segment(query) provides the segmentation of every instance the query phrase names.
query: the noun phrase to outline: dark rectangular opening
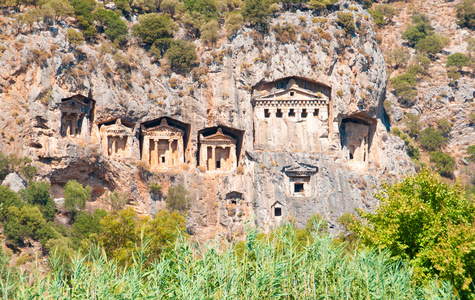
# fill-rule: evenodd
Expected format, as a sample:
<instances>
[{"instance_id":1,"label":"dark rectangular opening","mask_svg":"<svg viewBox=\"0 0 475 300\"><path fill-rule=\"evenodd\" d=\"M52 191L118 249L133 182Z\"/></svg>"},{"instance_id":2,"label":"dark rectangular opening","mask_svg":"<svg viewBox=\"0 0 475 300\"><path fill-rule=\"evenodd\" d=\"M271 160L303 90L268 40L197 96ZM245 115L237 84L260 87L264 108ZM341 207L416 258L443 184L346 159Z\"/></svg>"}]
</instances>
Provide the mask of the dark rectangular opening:
<instances>
[{"instance_id":1,"label":"dark rectangular opening","mask_svg":"<svg viewBox=\"0 0 475 300\"><path fill-rule=\"evenodd\" d=\"M354 158L352 153L349 153L349 159L352 160Z\"/></svg>"},{"instance_id":2,"label":"dark rectangular opening","mask_svg":"<svg viewBox=\"0 0 475 300\"><path fill-rule=\"evenodd\" d=\"M282 208L278 207L275 207L274 209L274 213L275 217L279 217L282 216Z\"/></svg>"},{"instance_id":3,"label":"dark rectangular opening","mask_svg":"<svg viewBox=\"0 0 475 300\"><path fill-rule=\"evenodd\" d=\"M265 118L269 118L270 116L270 114L269 109L264 109L264 114Z\"/></svg>"},{"instance_id":4,"label":"dark rectangular opening","mask_svg":"<svg viewBox=\"0 0 475 300\"><path fill-rule=\"evenodd\" d=\"M237 202L234 198L232 201L231 199L231 204L237 204Z\"/></svg>"},{"instance_id":5,"label":"dark rectangular opening","mask_svg":"<svg viewBox=\"0 0 475 300\"><path fill-rule=\"evenodd\" d=\"M290 109L288 115L290 117L295 117L295 113L294 109Z\"/></svg>"},{"instance_id":6,"label":"dark rectangular opening","mask_svg":"<svg viewBox=\"0 0 475 300\"><path fill-rule=\"evenodd\" d=\"M294 96L294 92L292 90L290 93L290 96Z\"/></svg>"},{"instance_id":7,"label":"dark rectangular opening","mask_svg":"<svg viewBox=\"0 0 475 300\"><path fill-rule=\"evenodd\" d=\"M165 163L165 158L163 155L161 158L161 162L164 163Z\"/></svg>"},{"instance_id":8,"label":"dark rectangular opening","mask_svg":"<svg viewBox=\"0 0 475 300\"><path fill-rule=\"evenodd\" d=\"M315 117L318 117L319 113L319 109L315 109L313 113L314 118Z\"/></svg>"},{"instance_id":9,"label":"dark rectangular opening","mask_svg":"<svg viewBox=\"0 0 475 300\"><path fill-rule=\"evenodd\" d=\"M303 193L304 191L304 184L302 183L295 183L294 188L294 192L297 193Z\"/></svg>"},{"instance_id":10,"label":"dark rectangular opening","mask_svg":"<svg viewBox=\"0 0 475 300\"><path fill-rule=\"evenodd\" d=\"M282 118L283 114L281 109L277 109L276 116L278 118Z\"/></svg>"},{"instance_id":11,"label":"dark rectangular opening","mask_svg":"<svg viewBox=\"0 0 475 300\"><path fill-rule=\"evenodd\" d=\"M306 118L307 116L307 110L305 109L303 109L301 115L302 118Z\"/></svg>"},{"instance_id":12,"label":"dark rectangular opening","mask_svg":"<svg viewBox=\"0 0 475 300\"><path fill-rule=\"evenodd\" d=\"M221 167L221 163L218 159L218 161L216 161L216 169L220 169Z\"/></svg>"}]
</instances>

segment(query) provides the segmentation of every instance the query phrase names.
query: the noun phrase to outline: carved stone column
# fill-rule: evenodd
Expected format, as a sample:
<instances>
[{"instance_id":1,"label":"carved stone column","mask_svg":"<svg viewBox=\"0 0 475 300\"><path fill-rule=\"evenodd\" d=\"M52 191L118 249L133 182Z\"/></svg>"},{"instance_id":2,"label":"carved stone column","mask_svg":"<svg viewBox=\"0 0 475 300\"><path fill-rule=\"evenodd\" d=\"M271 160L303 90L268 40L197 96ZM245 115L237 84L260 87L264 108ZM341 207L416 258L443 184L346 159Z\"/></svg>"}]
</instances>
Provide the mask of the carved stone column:
<instances>
[{"instance_id":1,"label":"carved stone column","mask_svg":"<svg viewBox=\"0 0 475 300\"><path fill-rule=\"evenodd\" d=\"M175 165L174 162L172 150L172 147L173 139L169 139L168 142L169 143L168 146L168 152L167 152L168 154L167 165L171 166Z\"/></svg>"},{"instance_id":2,"label":"carved stone column","mask_svg":"<svg viewBox=\"0 0 475 300\"><path fill-rule=\"evenodd\" d=\"M216 170L216 156L215 152L216 146L212 145L214 146L210 146L212 147L212 155L211 162L209 164L209 169L212 170Z\"/></svg>"},{"instance_id":3,"label":"carved stone column","mask_svg":"<svg viewBox=\"0 0 475 300\"><path fill-rule=\"evenodd\" d=\"M233 143L230 147L230 165L231 169L235 169L237 166L237 158L236 147Z\"/></svg>"},{"instance_id":4,"label":"carved stone column","mask_svg":"<svg viewBox=\"0 0 475 300\"><path fill-rule=\"evenodd\" d=\"M150 140L149 136L144 136L144 141L142 147L142 160L148 162L146 163L150 164Z\"/></svg>"},{"instance_id":5,"label":"carved stone column","mask_svg":"<svg viewBox=\"0 0 475 300\"><path fill-rule=\"evenodd\" d=\"M178 158L178 162L184 163L184 154L183 137L179 137L178 140L177 144L177 148L178 154L177 152Z\"/></svg>"}]
</instances>

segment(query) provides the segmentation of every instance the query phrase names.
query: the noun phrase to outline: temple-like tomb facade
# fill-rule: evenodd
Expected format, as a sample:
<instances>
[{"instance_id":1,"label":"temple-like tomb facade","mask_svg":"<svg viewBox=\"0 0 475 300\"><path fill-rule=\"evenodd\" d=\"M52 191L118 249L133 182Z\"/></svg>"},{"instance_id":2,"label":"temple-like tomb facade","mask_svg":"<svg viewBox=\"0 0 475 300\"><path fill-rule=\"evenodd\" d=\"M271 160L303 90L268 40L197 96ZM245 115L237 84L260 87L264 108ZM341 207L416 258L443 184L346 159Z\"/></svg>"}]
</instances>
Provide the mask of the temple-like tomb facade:
<instances>
[{"instance_id":1,"label":"temple-like tomb facade","mask_svg":"<svg viewBox=\"0 0 475 300\"><path fill-rule=\"evenodd\" d=\"M314 197L316 194L315 174L319 171L317 167L303 164L296 166L288 166L283 169L286 176L285 180L287 188L287 195L293 198L296 197Z\"/></svg>"},{"instance_id":2,"label":"temple-like tomb facade","mask_svg":"<svg viewBox=\"0 0 475 300\"><path fill-rule=\"evenodd\" d=\"M376 130L376 120L362 113L358 113L343 119L340 126L340 134L342 153L346 161L357 163L368 163L374 159L372 152L375 150L372 142L373 136Z\"/></svg>"},{"instance_id":3,"label":"temple-like tomb facade","mask_svg":"<svg viewBox=\"0 0 475 300\"><path fill-rule=\"evenodd\" d=\"M329 86L306 79L295 77L290 77L271 82L258 84L254 87L252 99L254 114L254 145L256 149L272 151L290 151L295 150L316 152L321 150L322 138L328 138L329 130L329 123L331 90Z\"/></svg>"},{"instance_id":4,"label":"temple-like tomb facade","mask_svg":"<svg viewBox=\"0 0 475 300\"><path fill-rule=\"evenodd\" d=\"M133 142L134 138L133 129L131 128L131 124L127 126L123 124L122 120L118 118L113 124L104 124L100 126L100 130L101 144L104 155L108 157L119 157L117 158L133 157Z\"/></svg>"},{"instance_id":5,"label":"temple-like tomb facade","mask_svg":"<svg viewBox=\"0 0 475 300\"><path fill-rule=\"evenodd\" d=\"M184 163L184 130L169 125L166 118L163 118L158 126L146 128L143 124L141 128L142 142L142 160L148 163L152 168L159 168L179 166L180 164Z\"/></svg>"},{"instance_id":6,"label":"temple-like tomb facade","mask_svg":"<svg viewBox=\"0 0 475 300\"><path fill-rule=\"evenodd\" d=\"M199 140L199 165L205 167L209 171L229 171L235 169L237 165L237 140L230 136L223 133L222 129L218 127L216 133L206 136L200 133Z\"/></svg>"},{"instance_id":7,"label":"temple-like tomb facade","mask_svg":"<svg viewBox=\"0 0 475 300\"><path fill-rule=\"evenodd\" d=\"M94 110L95 102L94 100L78 94L71 97L62 99L61 106L61 134L63 137L70 136L86 138L90 136L90 127L94 118Z\"/></svg>"}]
</instances>

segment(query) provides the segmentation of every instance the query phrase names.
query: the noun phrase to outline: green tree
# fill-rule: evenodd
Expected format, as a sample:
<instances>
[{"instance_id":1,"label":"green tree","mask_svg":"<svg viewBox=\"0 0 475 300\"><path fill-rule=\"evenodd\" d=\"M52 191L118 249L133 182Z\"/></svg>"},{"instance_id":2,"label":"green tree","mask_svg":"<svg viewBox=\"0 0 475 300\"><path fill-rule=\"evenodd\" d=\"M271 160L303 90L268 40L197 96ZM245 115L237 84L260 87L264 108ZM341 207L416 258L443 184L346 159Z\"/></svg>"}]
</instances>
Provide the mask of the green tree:
<instances>
[{"instance_id":1,"label":"green tree","mask_svg":"<svg viewBox=\"0 0 475 300\"><path fill-rule=\"evenodd\" d=\"M444 177L451 178L453 177L453 172L455 168L455 158L446 153L445 153L438 151L433 151L429 152L430 162L435 164L435 167L437 171L440 175Z\"/></svg>"},{"instance_id":2,"label":"green tree","mask_svg":"<svg viewBox=\"0 0 475 300\"><path fill-rule=\"evenodd\" d=\"M216 19L219 17L218 4L216 0L185 0L184 3L186 8L191 12L196 12L204 16L207 21L211 19Z\"/></svg>"},{"instance_id":3,"label":"green tree","mask_svg":"<svg viewBox=\"0 0 475 300\"><path fill-rule=\"evenodd\" d=\"M28 187L20 192L21 197L28 203L39 208L46 220L52 220L54 216L56 210L56 206L54 201L50 195L51 189L51 185L46 182L33 182L33 181L29 183Z\"/></svg>"},{"instance_id":4,"label":"green tree","mask_svg":"<svg viewBox=\"0 0 475 300\"><path fill-rule=\"evenodd\" d=\"M69 42L74 45L80 45L83 41L84 43L85 39L82 33L72 28L68 28L66 33L66 37L67 37Z\"/></svg>"},{"instance_id":5,"label":"green tree","mask_svg":"<svg viewBox=\"0 0 475 300\"><path fill-rule=\"evenodd\" d=\"M83 185L79 183L75 180L71 180L66 183L64 190L64 205L67 210L75 215L78 209L82 209L85 207L85 203L90 200L92 188L89 186L84 187Z\"/></svg>"},{"instance_id":6,"label":"green tree","mask_svg":"<svg viewBox=\"0 0 475 300\"><path fill-rule=\"evenodd\" d=\"M8 213L8 208L13 206L18 207L22 207L23 203L19 195L11 190L10 188L6 186L0 185L0 221L5 219L7 217Z\"/></svg>"},{"instance_id":7,"label":"green tree","mask_svg":"<svg viewBox=\"0 0 475 300\"><path fill-rule=\"evenodd\" d=\"M174 187L169 188L168 193L166 199L167 207L173 211L177 211L181 213L185 213L190 209L191 205L190 200L188 196L188 192L183 185L179 185Z\"/></svg>"},{"instance_id":8,"label":"green tree","mask_svg":"<svg viewBox=\"0 0 475 300\"><path fill-rule=\"evenodd\" d=\"M410 73L405 73L395 77L390 80L394 88L395 92L401 103L403 105L407 106L411 104L413 100L417 95L416 86L417 82L414 74Z\"/></svg>"},{"instance_id":9,"label":"green tree","mask_svg":"<svg viewBox=\"0 0 475 300\"><path fill-rule=\"evenodd\" d=\"M218 28L219 30L219 25L217 21L213 19L214 20L211 20L205 24L200 28L201 34L201 39L202 39L207 43L212 44L210 45L215 45L217 40L219 37Z\"/></svg>"},{"instance_id":10,"label":"green tree","mask_svg":"<svg viewBox=\"0 0 475 300\"><path fill-rule=\"evenodd\" d=\"M151 45L159 41L165 42L172 38L173 38L173 34L176 29L176 25L173 21L169 15L146 14L139 16L139 20L138 24L134 25L132 30L132 34L138 38L140 42L147 45Z\"/></svg>"},{"instance_id":11,"label":"green tree","mask_svg":"<svg viewBox=\"0 0 475 300\"><path fill-rule=\"evenodd\" d=\"M37 239L37 232L43 228L46 224L46 220L44 219L42 214L38 207L34 206L25 205L20 210L17 206L12 206L8 208L7 218L5 223L5 228L4 232L8 239L13 245L17 246L21 246L26 238Z\"/></svg>"},{"instance_id":12,"label":"green tree","mask_svg":"<svg viewBox=\"0 0 475 300\"><path fill-rule=\"evenodd\" d=\"M233 12L226 13L224 26L228 35L229 36L230 36L236 33L242 25L244 20L244 19L241 13L239 12L231 11Z\"/></svg>"},{"instance_id":13,"label":"green tree","mask_svg":"<svg viewBox=\"0 0 475 300\"><path fill-rule=\"evenodd\" d=\"M185 7L184 3L178 0L163 0L160 5L160 10L171 15L172 16L176 14L174 13L183 13L185 9Z\"/></svg>"},{"instance_id":14,"label":"green tree","mask_svg":"<svg viewBox=\"0 0 475 300\"><path fill-rule=\"evenodd\" d=\"M166 57L170 63L171 67L178 72L185 72L189 71L197 60L196 49L194 44L181 40L173 40L170 44L170 46L166 53Z\"/></svg>"},{"instance_id":15,"label":"green tree","mask_svg":"<svg viewBox=\"0 0 475 300\"><path fill-rule=\"evenodd\" d=\"M70 1L62 0L51 0L44 4L43 4L42 8L44 8L48 9L48 6L52 8L54 12L54 19L57 20L61 20L65 18L66 17L71 16L74 14L74 10L73 6L68 2Z\"/></svg>"},{"instance_id":16,"label":"green tree","mask_svg":"<svg viewBox=\"0 0 475 300\"><path fill-rule=\"evenodd\" d=\"M102 210L95 210L94 214L88 213L90 212L84 211L78 212L75 221L72 226L73 232L73 237L72 241L76 248L80 245L81 241L88 238L94 234L99 234L101 231L101 227L100 223L103 218L108 215L106 211Z\"/></svg>"},{"instance_id":17,"label":"green tree","mask_svg":"<svg viewBox=\"0 0 475 300\"><path fill-rule=\"evenodd\" d=\"M405 132L406 131L411 137L415 138L419 135L421 126L422 126L420 122L420 115L415 115L411 113L407 113L404 117L404 121L406 128Z\"/></svg>"},{"instance_id":18,"label":"green tree","mask_svg":"<svg viewBox=\"0 0 475 300\"><path fill-rule=\"evenodd\" d=\"M396 68L405 67L407 64L410 58L410 54L406 47L397 47L389 52L387 55L387 60L390 65Z\"/></svg>"},{"instance_id":19,"label":"green tree","mask_svg":"<svg viewBox=\"0 0 475 300\"><path fill-rule=\"evenodd\" d=\"M419 143L420 143L423 148L429 151L436 151L441 149L445 147L448 140L444 137L442 132L438 130L431 127L428 127L421 132L418 138Z\"/></svg>"},{"instance_id":20,"label":"green tree","mask_svg":"<svg viewBox=\"0 0 475 300\"><path fill-rule=\"evenodd\" d=\"M374 213L357 210L364 222L355 223L352 228L364 244L382 249L389 249L394 256L408 259L414 270L416 279L420 281L435 277L452 282L463 299L470 299L469 295L473 295L473 277L475 273L475 234L474 228L475 202L467 200L465 193L460 184L452 185L446 184L436 175L431 173L427 170L423 170L419 174L407 177L392 186L388 183L382 185L382 190L375 196L381 203Z\"/></svg>"},{"instance_id":21,"label":"green tree","mask_svg":"<svg viewBox=\"0 0 475 300\"><path fill-rule=\"evenodd\" d=\"M426 16L422 14L412 16L412 24L402 33L402 38L408 41L411 45L415 45L421 40L433 34L433 28L430 23L430 21Z\"/></svg>"},{"instance_id":22,"label":"green tree","mask_svg":"<svg viewBox=\"0 0 475 300\"><path fill-rule=\"evenodd\" d=\"M119 15L111 11L100 8L94 13L94 19L100 22L100 23L103 28L106 28L104 33L105 33L108 39L118 44L124 44L126 41L126 36L128 32L128 28L125 22L121 20Z\"/></svg>"},{"instance_id":23,"label":"green tree","mask_svg":"<svg viewBox=\"0 0 475 300\"><path fill-rule=\"evenodd\" d=\"M444 118L441 118L436 121L438 129L442 132L443 136L447 138L453 126L453 124L448 120Z\"/></svg>"},{"instance_id":24,"label":"green tree","mask_svg":"<svg viewBox=\"0 0 475 300\"><path fill-rule=\"evenodd\" d=\"M457 24L460 26L471 28L475 28L475 0L465 0L461 3L463 4L458 5L456 9L458 21Z\"/></svg>"},{"instance_id":25,"label":"green tree","mask_svg":"<svg viewBox=\"0 0 475 300\"><path fill-rule=\"evenodd\" d=\"M244 5L241 11L244 20L249 22L252 26L256 26L261 32L267 29L268 24L267 20L271 13L270 7L272 3L272 0L244 0Z\"/></svg>"},{"instance_id":26,"label":"green tree","mask_svg":"<svg viewBox=\"0 0 475 300\"><path fill-rule=\"evenodd\" d=\"M314 10L319 11L325 10L326 9L330 6L337 2L336 0L310 0L309 3L309 7Z\"/></svg>"},{"instance_id":27,"label":"green tree","mask_svg":"<svg viewBox=\"0 0 475 300\"><path fill-rule=\"evenodd\" d=\"M459 69L460 69L465 66L466 66L470 63L470 59L468 56L461 53L455 53L448 56L447 59L446 67L455 67Z\"/></svg>"},{"instance_id":28,"label":"green tree","mask_svg":"<svg viewBox=\"0 0 475 300\"><path fill-rule=\"evenodd\" d=\"M338 25L342 27L346 32L347 34L351 34L355 33L356 29L356 27L353 14L349 12L348 13L344 12L338 12L337 15L337 21Z\"/></svg>"},{"instance_id":29,"label":"green tree","mask_svg":"<svg viewBox=\"0 0 475 300\"><path fill-rule=\"evenodd\" d=\"M435 34L426 37L418 41L416 45L415 44L415 49L420 52L427 55L432 56L440 52L449 42L448 38L444 37L440 35Z\"/></svg>"}]
</instances>

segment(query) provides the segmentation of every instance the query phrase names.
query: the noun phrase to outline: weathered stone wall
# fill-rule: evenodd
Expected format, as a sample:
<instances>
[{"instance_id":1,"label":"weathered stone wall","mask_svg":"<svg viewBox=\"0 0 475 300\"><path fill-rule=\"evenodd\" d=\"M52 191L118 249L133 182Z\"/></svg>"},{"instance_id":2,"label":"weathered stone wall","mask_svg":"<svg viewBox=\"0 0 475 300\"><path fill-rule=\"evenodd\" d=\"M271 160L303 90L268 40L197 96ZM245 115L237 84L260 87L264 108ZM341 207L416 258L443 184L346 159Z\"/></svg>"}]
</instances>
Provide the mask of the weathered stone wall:
<instances>
[{"instance_id":1,"label":"weathered stone wall","mask_svg":"<svg viewBox=\"0 0 475 300\"><path fill-rule=\"evenodd\" d=\"M193 74L176 75L152 62L145 50L132 46L124 54L130 59L130 70L124 72L111 54L100 52L99 46L83 45L73 49L66 41L64 27L55 37L49 32L39 32L28 36L20 35L0 45L7 48L0 59L0 105L4 113L0 121L1 138L0 151L20 153L34 157L41 172L40 177L51 181L58 196L67 180L74 179L93 187L95 200L107 190L119 189L127 193L130 204L141 214L152 214L164 207L163 199L154 199L147 190L151 182L161 182L165 194L169 187L181 183L191 192L192 208L187 221L190 232L207 238L218 232L229 237L241 231L246 219L268 229L289 218L301 227L312 213L321 213L335 228L337 216L358 207L371 209L377 204L371 194L382 178L388 179L413 170L401 140L388 135L382 121L382 101L387 87L384 58L375 41L371 21L365 19L368 13L359 7L354 13L360 31L348 38L336 24L336 14L330 14L324 22L314 22L314 16L309 12L285 13L273 20L271 26L285 21L300 28L298 35L306 34L311 37L307 43L278 41L272 30L266 37L246 27L231 39L224 39L211 51L196 41L200 54L200 62ZM313 151L289 147L275 152L260 151L254 147L254 134L261 129L254 126L251 88L264 81L269 82L294 75L331 86L328 127L328 134ZM116 118L135 124L133 134L139 140L140 125L167 116L188 126L185 159L183 166L152 172L136 157L120 159L106 158L97 135L97 124ZM197 167L200 130L219 126L233 130L240 136L236 160L239 166L228 172L207 172ZM61 138L61 99L79 93L96 101L92 136ZM372 127L367 163L356 165L349 164L341 145L340 130L343 119L358 113L371 121ZM302 164L317 167L319 172L312 176L313 184L309 197L290 197L289 180L281 169L286 166L296 167ZM32 49L50 50L53 44L60 47L40 65L28 59ZM291 141L297 133L292 130L277 133L282 141ZM228 195L234 192L242 194L239 203L231 204ZM283 215L276 221L272 208L277 202ZM331 40L321 39L318 28L331 35ZM170 78L177 78L177 84L170 84ZM22 48L10 46L14 43L23 44ZM342 8L348 7L349 2L341 2Z\"/></svg>"}]
</instances>

